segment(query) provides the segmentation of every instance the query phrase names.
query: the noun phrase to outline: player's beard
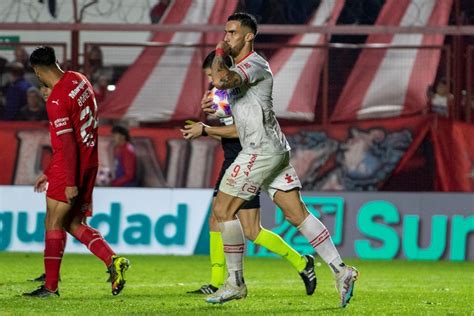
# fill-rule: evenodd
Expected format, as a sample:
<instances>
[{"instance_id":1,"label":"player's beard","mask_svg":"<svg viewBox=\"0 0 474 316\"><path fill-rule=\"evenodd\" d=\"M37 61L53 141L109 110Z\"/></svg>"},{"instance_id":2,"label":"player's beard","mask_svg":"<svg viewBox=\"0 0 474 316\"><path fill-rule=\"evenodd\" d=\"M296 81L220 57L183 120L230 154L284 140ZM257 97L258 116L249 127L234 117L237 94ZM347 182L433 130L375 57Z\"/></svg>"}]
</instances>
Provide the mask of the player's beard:
<instances>
[{"instance_id":1,"label":"player's beard","mask_svg":"<svg viewBox=\"0 0 474 316\"><path fill-rule=\"evenodd\" d=\"M230 55L232 58L236 58L240 53L241 52L245 45L243 43L242 45L238 45L238 46L231 47L230 51Z\"/></svg>"}]
</instances>

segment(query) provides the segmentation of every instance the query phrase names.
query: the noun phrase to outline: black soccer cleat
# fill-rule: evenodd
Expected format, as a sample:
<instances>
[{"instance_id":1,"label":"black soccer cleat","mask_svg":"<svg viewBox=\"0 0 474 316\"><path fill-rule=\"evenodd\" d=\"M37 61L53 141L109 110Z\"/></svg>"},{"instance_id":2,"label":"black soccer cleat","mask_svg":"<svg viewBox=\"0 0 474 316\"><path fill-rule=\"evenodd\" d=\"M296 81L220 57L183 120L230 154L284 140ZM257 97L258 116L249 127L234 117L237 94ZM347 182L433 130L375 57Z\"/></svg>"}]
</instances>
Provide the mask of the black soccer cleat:
<instances>
[{"instance_id":1,"label":"black soccer cleat","mask_svg":"<svg viewBox=\"0 0 474 316\"><path fill-rule=\"evenodd\" d=\"M45 282L46 276L46 274L44 273L42 274L36 278L30 279L27 281L36 282ZM59 281L61 281L61 279L59 276Z\"/></svg>"},{"instance_id":2,"label":"black soccer cleat","mask_svg":"<svg viewBox=\"0 0 474 316\"><path fill-rule=\"evenodd\" d=\"M305 256L307 263L305 268L300 274L305 286L307 295L312 295L314 292L316 288L317 284L317 280L314 268L314 257L310 255L305 255Z\"/></svg>"},{"instance_id":3,"label":"black soccer cleat","mask_svg":"<svg viewBox=\"0 0 474 316\"><path fill-rule=\"evenodd\" d=\"M45 282L45 278L46 276L44 272L43 274L42 274L36 278L30 279L27 281L36 282Z\"/></svg>"},{"instance_id":4,"label":"black soccer cleat","mask_svg":"<svg viewBox=\"0 0 474 316\"><path fill-rule=\"evenodd\" d=\"M204 285L200 288L196 290L186 292L188 293L186 294L202 294L209 295L214 293L219 289L210 284L205 284L207 285Z\"/></svg>"},{"instance_id":5,"label":"black soccer cleat","mask_svg":"<svg viewBox=\"0 0 474 316\"><path fill-rule=\"evenodd\" d=\"M23 296L30 297L46 298L47 297L58 297L60 296L58 290L54 291L55 292L48 290L45 286L44 284L37 289L31 292L23 293Z\"/></svg>"}]
</instances>

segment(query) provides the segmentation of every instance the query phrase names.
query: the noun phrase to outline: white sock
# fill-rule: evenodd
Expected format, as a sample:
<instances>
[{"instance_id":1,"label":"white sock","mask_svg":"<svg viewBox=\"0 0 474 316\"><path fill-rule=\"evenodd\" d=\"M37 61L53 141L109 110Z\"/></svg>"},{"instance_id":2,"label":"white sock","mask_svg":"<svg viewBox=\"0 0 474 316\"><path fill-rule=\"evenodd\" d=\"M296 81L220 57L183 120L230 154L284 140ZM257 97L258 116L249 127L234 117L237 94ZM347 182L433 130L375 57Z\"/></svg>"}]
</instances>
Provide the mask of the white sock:
<instances>
[{"instance_id":1,"label":"white sock","mask_svg":"<svg viewBox=\"0 0 474 316\"><path fill-rule=\"evenodd\" d=\"M219 223L222 238L224 247L224 252L226 259L226 263L229 276L228 280L235 286L239 286L244 283L243 274L243 257L245 246L245 241L243 232L239 220L238 219Z\"/></svg>"},{"instance_id":2,"label":"white sock","mask_svg":"<svg viewBox=\"0 0 474 316\"><path fill-rule=\"evenodd\" d=\"M298 226L299 231L301 232L304 237L306 237L317 253L330 267L335 274L340 272L342 270L341 268L345 266L336 248L333 243L329 232L322 222L315 217L310 213L307 218Z\"/></svg>"}]
</instances>

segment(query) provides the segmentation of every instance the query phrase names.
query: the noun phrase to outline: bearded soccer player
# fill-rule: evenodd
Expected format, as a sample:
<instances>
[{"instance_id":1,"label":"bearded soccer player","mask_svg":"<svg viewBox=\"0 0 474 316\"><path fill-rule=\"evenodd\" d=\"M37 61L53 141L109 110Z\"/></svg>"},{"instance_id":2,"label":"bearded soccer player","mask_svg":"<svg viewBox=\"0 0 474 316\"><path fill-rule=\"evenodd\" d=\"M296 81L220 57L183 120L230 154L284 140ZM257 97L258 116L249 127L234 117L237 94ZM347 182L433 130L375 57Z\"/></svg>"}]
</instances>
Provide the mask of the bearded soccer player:
<instances>
[{"instance_id":1,"label":"bearded soccer player","mask_svg":"<svg viewBox=\"0 0 474 316\"><path fill-rule=\"evenodd\" d=\"M243 204L252 198L261 189L265 190L283 212L287 220L298 229L314 248L316 252L329 266L334 275L340 298L340 306L345 307L351 298L358 273L355 268L345 265L333 243L327 228L308 211L300 196L301 184L295 171L290 162L290 147L279 125L273 110L272 98L273 76L268 62L253 50L253 42L257 32L257 24L254 17L245 13L235 13L229 17L225 27L225 38L216 45L216 55L211 66L213 85L219 89L227 89L239 138L243 149L226 172L220 185L213 208L213 212L219 223L226 259L228 277L224 285L205 300L210 303L222 303L232 300L246 298L247 290L243 275L243 253L245 241L240 221L235 216ZM207 112L211 112L212 99L206 96L202 100L202 106ZM220 127L205 127L204 132L213 136ZM225 63L225 59L229 54L235 62L234 66L229 68Z\"/></svg>"},{"instance_id":2,"label":"bearded soccer player","mask_svg":"<svg viewBox=\"0 0 474 316\"><path fill-rule=\"evenodd\" d=\"M264 247L288 261L300 275L303 281L307 294L312 295L315 290L317 281L314 269L314 258L309 255L302 256L290 246L279 236L273 232L262 227L260 221L260 195L258 192L253 198L242 206L237 215L240 221L245 223L244 228L244 234L246 238L252 241L256 244ZM225 268L225 260L221 234L216 218L212 213L209 219L210 235L211 282L194 291L187 293L204 294L211 294L217 291L219 287L223 285L227 272ZM234 161L242 149L236 130L233 124L233 119L231 115L230 117L220 119L221 123L225 125L230 133L217 134L212 136L221 141L224 152L224 161L214 191L214 201L223 176L226 170ZM203 136L207 136L203 132L205 127L204 123L188 124L181 131L185 139L194 139ZM211 70L212 63L216 53L213 51L205 58L202 68L207 77L212 81ZM231 65L232 63L229 57L225 60Z\"/></svg>"},{"instance_id":3,"label":"bearded soccer player","mask_svg":"<svg viewBox=\"0 0 474 316\"><path fill-rule=\"evenodd\" d=\"M98 231L87 225L85 219L92 214L92 194L98 167L97 134L97 107L92 86L83 74L71 71L64 72L58 65L53 47L42 46L35 49L30 57L30 62L39 80L52 90L47 101L46 108L50 124L50 134L53 151L52 161L45 172L37 178L34 191L46 191L45 248L44 253L45 283L36 290L23 295L33 297L44 297L59 296L58 287L59 272L66 241L66 231L72 235L87 247L96 256L103 261L109 272L113 295L119 294L125 285L124 272L129 268L129 262L126 258L117 256Z\"/></svg>"}]
</instances>

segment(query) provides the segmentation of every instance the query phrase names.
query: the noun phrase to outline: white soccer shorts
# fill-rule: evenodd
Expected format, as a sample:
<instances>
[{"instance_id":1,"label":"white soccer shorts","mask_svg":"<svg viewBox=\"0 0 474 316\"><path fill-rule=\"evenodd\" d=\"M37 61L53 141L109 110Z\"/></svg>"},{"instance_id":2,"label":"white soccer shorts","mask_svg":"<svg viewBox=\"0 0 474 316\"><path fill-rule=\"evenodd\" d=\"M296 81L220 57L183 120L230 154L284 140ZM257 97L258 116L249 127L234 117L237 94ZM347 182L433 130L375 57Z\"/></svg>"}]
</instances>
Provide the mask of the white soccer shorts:
<instances>
[{"instance_id":1,"label":"white soccer shorts","mask_svg":"<svg viewBox=\"0 0 474 316\"><path fill-rule=\"evenodd\" d=\"M272 199L277 190L282 191L288 191L293 189L302 187L295 170L290 163L290 156L289 152L271 155L249 154L241 152L226 171L220 185L219 190L227 194L247 200L251 200L257 193L260 188L266 191Z\"/></svg>"}]
</instances>

